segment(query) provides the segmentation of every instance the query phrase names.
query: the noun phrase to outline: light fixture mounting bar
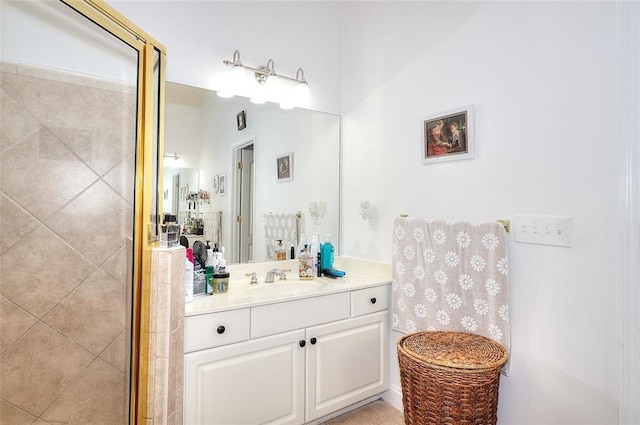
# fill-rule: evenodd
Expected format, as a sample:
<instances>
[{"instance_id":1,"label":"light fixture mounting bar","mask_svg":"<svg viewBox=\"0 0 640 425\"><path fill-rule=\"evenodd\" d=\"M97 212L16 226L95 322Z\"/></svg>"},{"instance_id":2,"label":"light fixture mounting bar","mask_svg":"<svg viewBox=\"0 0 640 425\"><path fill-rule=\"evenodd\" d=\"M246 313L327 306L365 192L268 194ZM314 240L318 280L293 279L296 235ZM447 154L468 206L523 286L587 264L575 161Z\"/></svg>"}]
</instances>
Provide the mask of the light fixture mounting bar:
<instances>
[{"instance_id":1,"label":"light fixture mounting bar","mask_svg":"<svg viewBox=\"0 0 640 425\"><path fill-rule=\"evenodd\" d=\"M257 68L245 65L240 61L240 54L238 50L234 50L233 61L223 60L223 63L228 66L236 67L240 67L254 72L256 79L263 84L269 76L276 76L283 79L303 84L309 84L304 78L304 73L301 67L296 73L296 77L291 77L276 73L274 67L274 60L269 59L266 66L260 66Z\"/></svg>"}]
</instances>

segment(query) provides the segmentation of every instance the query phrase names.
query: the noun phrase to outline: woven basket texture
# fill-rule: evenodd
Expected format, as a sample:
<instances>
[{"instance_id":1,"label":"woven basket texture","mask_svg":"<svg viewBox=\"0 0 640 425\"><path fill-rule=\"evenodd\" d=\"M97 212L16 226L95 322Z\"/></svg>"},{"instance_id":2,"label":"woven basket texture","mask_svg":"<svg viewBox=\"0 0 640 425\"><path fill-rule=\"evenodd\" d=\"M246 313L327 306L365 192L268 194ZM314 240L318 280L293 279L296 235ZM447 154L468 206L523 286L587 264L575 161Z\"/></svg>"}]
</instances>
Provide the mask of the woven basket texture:
<instances>
[{"instance_id":1,"label":"woven basket texture","mask_svg":"<svg viewBox=\"0 0 640 425\"><path fill-rule=\"evenodd\" d=\"M459 332L418 332L401 337L397 345L402 387L405 425L495 425L497 421L497 411L500 370L507 360L506 350L498 343L483 336Z\"/></svg>"}]
</instances>

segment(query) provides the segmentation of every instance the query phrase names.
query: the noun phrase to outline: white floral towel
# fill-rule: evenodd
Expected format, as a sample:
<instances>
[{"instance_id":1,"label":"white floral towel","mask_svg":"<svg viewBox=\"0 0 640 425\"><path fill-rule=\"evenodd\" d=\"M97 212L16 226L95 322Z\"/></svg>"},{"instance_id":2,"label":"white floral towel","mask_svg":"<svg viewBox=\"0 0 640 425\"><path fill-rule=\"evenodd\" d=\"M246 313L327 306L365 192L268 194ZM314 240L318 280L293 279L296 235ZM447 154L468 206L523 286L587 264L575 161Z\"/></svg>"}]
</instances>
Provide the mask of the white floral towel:
<instances>
[{"instance_id":1,"label":"white floral towel","mask_svg":"<svg viewBox=\"0 0 640 425\"><path fill-rule=\"evenodd\" d=\"M510 352L510 337L508 283L508 269L505 230L498 222L474 223L397 217L394 222L393 239L393 315L392 328L405 333L423 330L462 331L483 335L498 342Z\"/></svg>"},{"instance_id":2,"label":"white floral towel","mask_svg":"<svg viewBox=\"0 0 640 425\"><path fill-rule=\"evenodd\" d=\"M290 246L297 247L297 214L283 213L274 213L270 212L264 214L265 228L265 242L266 246L267 260L271 261L275 260L275 250L277 246L277 241L282 240L284 246L287 251L287 259L289 256Z\"/></svg>"}]
</instances>

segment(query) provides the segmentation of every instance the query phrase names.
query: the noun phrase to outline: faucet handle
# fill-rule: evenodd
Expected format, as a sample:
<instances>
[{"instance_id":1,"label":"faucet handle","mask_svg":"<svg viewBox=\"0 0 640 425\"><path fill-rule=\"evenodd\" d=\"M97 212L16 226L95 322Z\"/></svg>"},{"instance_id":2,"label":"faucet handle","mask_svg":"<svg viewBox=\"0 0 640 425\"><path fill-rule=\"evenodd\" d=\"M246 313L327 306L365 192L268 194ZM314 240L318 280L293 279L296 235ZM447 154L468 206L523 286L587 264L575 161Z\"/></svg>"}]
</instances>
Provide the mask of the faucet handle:
<instances>
[{"instance_id":1,"label":"faucet handle","mask_svg":"<svg viewBox=\"0 0 640 425\"><path fill-rule=\"evenodd\" d=\"M250 283L253 284L257 284L258 282L258 280L256 272L252 272L254 273L247 273L244 275L248 277L250 276L251 278Z\"/></svg>"}]
</instances>

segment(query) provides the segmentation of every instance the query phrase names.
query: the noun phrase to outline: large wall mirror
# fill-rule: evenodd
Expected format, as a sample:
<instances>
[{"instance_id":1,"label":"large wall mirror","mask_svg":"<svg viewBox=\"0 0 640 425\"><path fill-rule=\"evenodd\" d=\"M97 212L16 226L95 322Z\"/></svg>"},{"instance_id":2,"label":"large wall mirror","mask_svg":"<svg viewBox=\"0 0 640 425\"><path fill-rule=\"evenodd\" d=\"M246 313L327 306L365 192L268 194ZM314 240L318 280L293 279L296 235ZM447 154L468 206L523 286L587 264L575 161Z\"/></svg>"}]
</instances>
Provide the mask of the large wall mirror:
<instances>
[{"instance_id":1,"label":"large wall mirror","mask_svg":"<svg viewBox=\"0 0 640 425\"><path fill-rule=\"evenodd\" d=\"M187 233L191 245L197 240L209 241L225 248L225 257L229 263L274 261L279 239L289 259L293 246L296 256L302 234L310 244L312 235L318 234L322 243L327 233L337 248L339 239L340 145L340 116L303 109L282 110L278 105L269 103L258 105L240 97L225 99L218 97L214 91L167 82L166 95L164 182L163 211L177 214Z\"/></svg>"}]
</instances>

